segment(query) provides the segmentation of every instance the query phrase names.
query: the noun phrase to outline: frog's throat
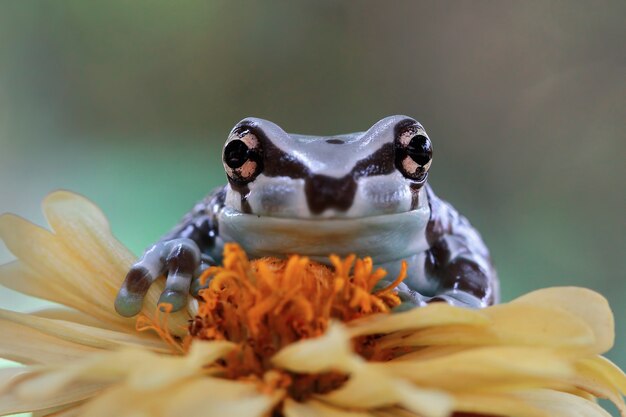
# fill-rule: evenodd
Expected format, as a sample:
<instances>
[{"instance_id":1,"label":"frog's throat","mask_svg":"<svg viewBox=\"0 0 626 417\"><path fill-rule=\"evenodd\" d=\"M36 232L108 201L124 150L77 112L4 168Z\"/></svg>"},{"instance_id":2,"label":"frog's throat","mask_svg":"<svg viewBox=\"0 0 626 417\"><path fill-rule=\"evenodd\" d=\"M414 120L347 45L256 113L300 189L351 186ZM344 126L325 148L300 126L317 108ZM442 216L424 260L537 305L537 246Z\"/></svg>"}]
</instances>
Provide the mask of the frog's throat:
<instances>
[{"instance_id":1,"label":"frog's throat","mask_svg":"<svg viewBox=\"0 0 626 417\"><path fill-rule=\"evenodd\" d=\"M335 254L343 256L352 253L362 256L371 256L376 265L409 257L428 249L425 230L430 216L430 211L427 205L414 210L399 213L347 219L302 219L269 217L243 213L228 207L222 208L218 220L220 236L226 241L234 241L241 245L251 257L278 256L293 254L305 255L316 261L327 261L328 255Z\"/></svg>"}]
</instances>

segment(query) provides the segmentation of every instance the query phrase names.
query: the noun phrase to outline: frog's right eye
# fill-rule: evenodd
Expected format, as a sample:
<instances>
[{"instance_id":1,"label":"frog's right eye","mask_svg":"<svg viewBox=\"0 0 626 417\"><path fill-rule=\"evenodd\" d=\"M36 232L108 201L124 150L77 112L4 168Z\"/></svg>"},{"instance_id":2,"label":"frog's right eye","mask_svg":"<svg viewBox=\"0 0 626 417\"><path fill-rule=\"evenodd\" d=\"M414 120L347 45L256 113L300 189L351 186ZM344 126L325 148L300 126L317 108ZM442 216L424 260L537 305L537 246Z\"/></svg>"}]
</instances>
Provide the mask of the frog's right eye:
<instances>
[{"instance_id":1,"label":"frog's right eye","mask_svg":"<svg viewBox=\"0 0 626 417\"><path fill-rule=\"evenodd\" d=\"M242 183L248 183L261 173L263 165L261 144L256 136L248 130L234 133L225 145L223 152L223 160L224 168L229 178L234 181Z\"/></svg>"},{"instance_id":2,"label":"frog's right eye","mask_svg":"<svg viewBox=\"0 0 626 417\"><path fill-rule=\"evenodd\" d=\"M419 183L425 183L432 160L432 144L422 126L417 123L413 122L399 130L396 139L396 144L395 155L397 169L407 178Z\"/></svg>"}]
</instances>

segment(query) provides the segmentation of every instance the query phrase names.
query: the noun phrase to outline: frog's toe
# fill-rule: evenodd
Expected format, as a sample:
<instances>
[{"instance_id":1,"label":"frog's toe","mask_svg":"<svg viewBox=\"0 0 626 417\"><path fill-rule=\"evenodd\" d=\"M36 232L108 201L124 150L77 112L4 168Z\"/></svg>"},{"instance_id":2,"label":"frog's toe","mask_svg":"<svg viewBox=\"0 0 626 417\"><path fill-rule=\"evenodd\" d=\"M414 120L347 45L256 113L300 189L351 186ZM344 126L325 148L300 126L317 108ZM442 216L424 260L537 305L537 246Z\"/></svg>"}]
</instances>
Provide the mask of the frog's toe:
<instances>
[{"instance_id":1,"label":"frog's toe","mask_svg":"<svg viewBox=\"0 0 626 417\"><path fill-rule=\"evenodd\" d=\"M159 299L159 305L166 304L171 305L171 311L174 312L181 310L186 304L187 300L187 295L188 294L173 290L164 290ZM165 311L165 307L161 306L161 311Z\"/></svg>"},{"instance_id":2,"label":"frog's toe","mask_svg":"<svg viewBox=\"0 0 626 417\"><path fill-rule=\"evenodd\" d=\"M187 299L192 278L191 274L178 271L169 273L166 282L166 286L159 299L159 304L167 303L172 305L172 311L177 311L183 308L186 304Z\"/></svg>"},{"instance_id":3,"label":"frog's toe","mask_svg":"<svg viewBox=\"0 0 626 417\"><path fill-rule=\"evenodd\" d=\"M132 267L128 273L122 286L119 291L114 304L116 312L125 317L131 317L139 313L142 308L144 298L150 286L156 278L148 268L143 265L146 259L143 259Z\"/></svg>"},{"instance_id":4,"label":"frog's toe","mask_svg":"<svg viewBox=\"0 0 626 417\"><path fill-rule=\"evenodd\" d=\"M210 279L206 280L206 282L202 283L200 278L207 268L208 268L217 264L212 258L207 255L203 255L202 261L200 265L197 269L191 282L190 290L190 294L194 297L198 297L200 290L208 288Z\"/></svg>"},{"instance_id":5,"label":"frog's toe","mask_svg":"<svg viewBox=\"0 0 626 417\"><path fill-rule=\"evenodd\" d=\"M486 307L486 302L475 296L466 292L455 290L445 292L432 297L426 301L427 303L440 302L445 302L451 305L459 307L476 308L482 308Z\"/></svg>"},{"instance_id":6,"label":"frog's toe","mask_svg":"<svg viewBox=\"0 0 626 417\"><path fill-rule=\"evenodd\" d=\"M203 285L199 277L197 277L192 280L190 288L190 294L194 297L198 297L201 290L208 288L209 284L208 280Z\"/></svg>"},{"instance_id":7,"label":"frog's toe","mask_svg":"<svg viewBox=\"0 0 626 417\"><path fill-rule=\"evenodd\" d=\"M399 313L403 312L408 311L417 307L418 307L418 305L411 301L406 301L408 302L403 302L400 304L392 308L392 313Z\"/></svg>"},{"instance_id":8,"label":"frog's toe","mask_svg":"<svg viewBox=\"0 0 626 417\"><path fill-rule=\"evenodd\" d=\"M396 313L406 311L416 307L420 307L426 305L426 297L416 291L412 290L405 284L401 283L397 288L397 294L402 303L392 309L392 312Z\"/></svg>"}]
</instances>

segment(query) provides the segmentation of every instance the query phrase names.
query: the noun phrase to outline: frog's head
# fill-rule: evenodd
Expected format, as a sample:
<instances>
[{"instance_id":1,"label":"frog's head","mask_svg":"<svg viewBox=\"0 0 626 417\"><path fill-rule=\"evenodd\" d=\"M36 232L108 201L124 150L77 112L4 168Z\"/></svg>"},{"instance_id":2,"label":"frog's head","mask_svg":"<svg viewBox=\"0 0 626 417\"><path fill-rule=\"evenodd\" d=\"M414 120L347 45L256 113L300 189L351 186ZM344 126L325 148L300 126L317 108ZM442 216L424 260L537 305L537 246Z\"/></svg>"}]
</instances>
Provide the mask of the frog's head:
<instances>
[{"instance_id":1,"label":"frog's head","mask_svg":"<svg viewBox=\"0 0 626 417\"><path fill-rule=\"evenodd\" d=\"M405 116L390 116L376 123L366 132L324 137L288 134L273 122L255 118L247 118L238 123L231 132L224 146L223 163L230 185L227 189L225 206L238 212L266 217L300 219L352 219L406 212L422 208L428 203L424 188L432 158L432 145L423 127L415 120Z\"/></svg>"}]
</instances>

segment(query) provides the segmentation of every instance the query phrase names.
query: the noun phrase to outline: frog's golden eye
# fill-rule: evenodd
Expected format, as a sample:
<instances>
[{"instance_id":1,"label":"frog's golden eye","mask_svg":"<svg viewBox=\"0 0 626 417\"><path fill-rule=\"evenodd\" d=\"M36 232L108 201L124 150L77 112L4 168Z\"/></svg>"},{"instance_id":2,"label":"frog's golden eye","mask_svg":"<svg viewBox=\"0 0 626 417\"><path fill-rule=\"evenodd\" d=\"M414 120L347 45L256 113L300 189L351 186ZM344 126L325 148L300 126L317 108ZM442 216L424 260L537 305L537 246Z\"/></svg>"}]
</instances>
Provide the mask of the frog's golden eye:
<instances>
[{"instance_id":1,"label":"frog's golden eye","mask_svg":"<svg viewBox=\"0 0 626 417\"><path fill-rule=\"evenodd\" d=\"M401 171L405 177L420 182L425 182L432 160L432 143L420 125L413 124L400 131L396 139L396 168Z\"/></svg>"},{"instance_id":2,"label":"frog's golden eye","mask_svg":"<svg viewBox=\"0 0 626 417\"><path fill-rule=\"evenodd\" d=\"M260 143L257 137L248 130L239 132L235 132L231 138L227 141L223 151L223 160L224 168L229 178L235 182L244 183L248 183L261 173L263 164L262 157L262 151Z\"/></svg>"}]
</instances>

